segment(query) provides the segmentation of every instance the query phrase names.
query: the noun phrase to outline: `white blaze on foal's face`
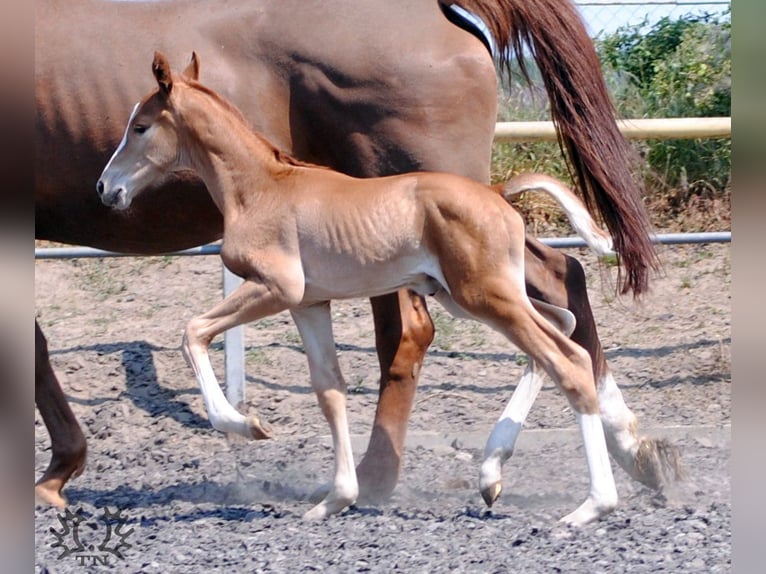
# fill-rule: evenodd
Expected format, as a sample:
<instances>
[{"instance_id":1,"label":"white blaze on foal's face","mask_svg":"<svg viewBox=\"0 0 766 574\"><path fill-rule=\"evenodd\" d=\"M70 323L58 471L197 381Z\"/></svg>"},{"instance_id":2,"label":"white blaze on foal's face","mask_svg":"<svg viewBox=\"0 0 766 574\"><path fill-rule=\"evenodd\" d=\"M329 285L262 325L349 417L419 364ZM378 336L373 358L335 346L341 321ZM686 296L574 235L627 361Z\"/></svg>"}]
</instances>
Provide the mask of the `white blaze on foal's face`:
<instances>
[{"instance_id":1,"label":"white blaze on foal's face","mask_svg":"<svg viewBox=\"0 0 766 574\"><path fill-rule=\"evenodd\" d=\"M122 139L105 168L97 185L98 192L104 204L119 209L127 209L136 196L152 183L169 171L178 158L178 139L172 115L168 109L168 95L157 92L142 103L135 104Z\"/></svg>"}]
</instances>

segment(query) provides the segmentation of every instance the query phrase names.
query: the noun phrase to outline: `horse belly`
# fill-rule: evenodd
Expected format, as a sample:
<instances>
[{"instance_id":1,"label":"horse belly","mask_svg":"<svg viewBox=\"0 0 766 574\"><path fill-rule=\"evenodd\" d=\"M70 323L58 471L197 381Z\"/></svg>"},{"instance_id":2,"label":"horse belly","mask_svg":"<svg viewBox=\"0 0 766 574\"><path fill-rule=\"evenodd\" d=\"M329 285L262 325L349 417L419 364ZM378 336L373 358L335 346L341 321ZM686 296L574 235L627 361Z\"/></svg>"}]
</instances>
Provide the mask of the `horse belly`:
<instances>
[{"instance_id":1,"label":"horse belly","mask_svg":"<svg viewBox=\"0 0 766 574\"><path fill-rule=\"evenodd\" d=\"M314 268L304 268L305 278L305 302L363 297L371 297L394 292L402 288L407 288L422 294L432 294L440 289L443 284L440 270L427 258L414 256L402 258L396 261L379 262L366 264L347 259L332 261L325 260Z\"/></svg>"}]
</instances>

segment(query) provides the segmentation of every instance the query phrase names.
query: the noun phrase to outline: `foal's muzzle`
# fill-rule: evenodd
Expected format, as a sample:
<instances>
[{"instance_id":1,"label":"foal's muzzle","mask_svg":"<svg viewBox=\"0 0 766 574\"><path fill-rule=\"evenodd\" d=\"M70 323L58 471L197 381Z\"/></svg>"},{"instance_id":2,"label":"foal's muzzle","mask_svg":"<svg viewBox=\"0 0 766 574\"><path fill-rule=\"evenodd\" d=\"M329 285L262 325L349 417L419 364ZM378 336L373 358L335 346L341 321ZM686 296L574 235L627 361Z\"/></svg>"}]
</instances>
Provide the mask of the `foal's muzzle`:
<instances>
[{"instance_id":1,"label":"foal's muzzle","mask_svg":"<svg viewBox=\"0 0 766 574\"><path fill-rule=\"evenodd\" d=\"M113 188L108 189L103 180L99 179L96 186L97 192L101 200L102 204L109 207L113 207L117 209L126 209L129 205L127 198L127 192L125 188L121 186L117 186Z\"/></svg>"}]
</instances>

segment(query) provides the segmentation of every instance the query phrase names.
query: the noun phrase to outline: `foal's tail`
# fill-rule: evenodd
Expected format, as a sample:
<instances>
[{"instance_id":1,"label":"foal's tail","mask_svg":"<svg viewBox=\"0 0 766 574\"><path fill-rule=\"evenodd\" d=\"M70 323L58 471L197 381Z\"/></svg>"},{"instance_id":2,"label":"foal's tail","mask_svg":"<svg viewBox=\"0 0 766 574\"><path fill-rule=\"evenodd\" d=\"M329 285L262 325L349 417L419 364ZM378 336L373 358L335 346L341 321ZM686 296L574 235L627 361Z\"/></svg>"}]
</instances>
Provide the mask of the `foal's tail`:
<instances>
[{"instance_id":1,"label":"foal's tail","mask_svg":"<svg viewBox=\"0 0 766 574\"><path fill-rule=\"evenodd\" d=\"M598 215L604 222L614 240L615 248L625 273L617 278L622 294L632 290L636 297L647 290L651 270L659 268L657 256L649 237L649 218L642 202L642 191L632 175L637 160L635 152L619 131L596 51L577 10L571 0L438 0L446 6L453 2L483 19L494 41L496 58L501 66L507 69L514 54L525 78L529 81L523 58L522 46L527 45L541 73L551 105L552 118L557 128L559 144L567 159L570 170L589 211Z\"/></svg>"},{"instance_id":2,"label":"foal's tail","mask_svg":"<svg viewBox=\"0 0 766 574\"><path fill-rule=\"evenodd\" d=\"M504 198L510 203L513 196L524 192L540 190L545 192L554 198L566 214L572 226L576 232L597 255L606 255L612 253L613 246L611 237L598 226L580 200L564 183L557 179L543 174L527 173L513 177L505 183L497 185Z\"/></svg>"}]
</instances>

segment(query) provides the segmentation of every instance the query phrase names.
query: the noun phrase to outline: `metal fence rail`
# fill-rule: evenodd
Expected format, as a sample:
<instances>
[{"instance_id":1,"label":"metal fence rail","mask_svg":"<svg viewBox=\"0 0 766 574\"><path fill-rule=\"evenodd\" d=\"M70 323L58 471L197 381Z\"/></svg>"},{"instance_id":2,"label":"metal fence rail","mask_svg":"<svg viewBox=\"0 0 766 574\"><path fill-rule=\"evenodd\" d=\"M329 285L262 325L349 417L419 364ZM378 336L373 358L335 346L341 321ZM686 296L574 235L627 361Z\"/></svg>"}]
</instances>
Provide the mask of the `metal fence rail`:
<instances>
[{"instance_id":1,"label":"metal fence rail","mask_svg":"<svg viewBox=\"0 0 766 574\"><path fill-rule=\"evenodd\" d=\"M86 247L57 247L53 248L35 248L35 259L45 260L56 259L131 257L142 256L128 253L114 252ZM657 234L652 236L652 241L656 243L673 245L684 244L720 243L731 241L731 231L715 232L677 233ZM199 256L216 255L220 253L220 244L208 244L203 246L163 254L160 256ZM538 241L555 248L587 247L586 243L578 236L565 237L542 238Z\"/></svg>"}]
</instances>

